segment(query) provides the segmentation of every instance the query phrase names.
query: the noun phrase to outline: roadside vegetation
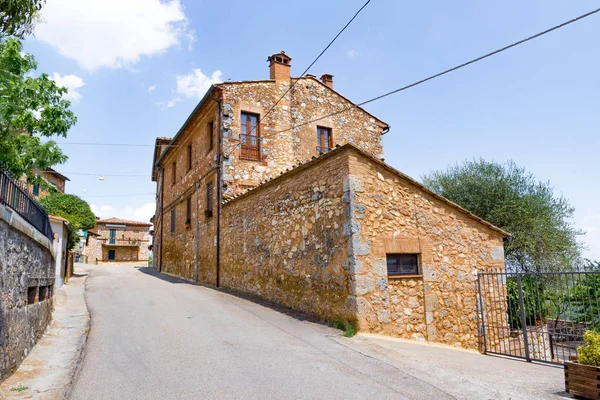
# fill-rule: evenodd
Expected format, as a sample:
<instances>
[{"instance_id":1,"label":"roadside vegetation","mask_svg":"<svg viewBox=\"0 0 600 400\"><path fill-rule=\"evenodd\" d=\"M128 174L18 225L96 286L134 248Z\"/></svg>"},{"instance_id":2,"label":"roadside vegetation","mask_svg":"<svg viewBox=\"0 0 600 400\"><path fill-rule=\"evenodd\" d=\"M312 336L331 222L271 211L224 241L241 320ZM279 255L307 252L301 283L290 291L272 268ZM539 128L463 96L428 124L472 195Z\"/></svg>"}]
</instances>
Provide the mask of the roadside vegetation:
<instances>
[{"instance_id":1,"label":"roadside vegetation","mask_svg":"<svg viewBox=\"0 0 600 400\"><path fill-rule=\"evenodd\" d=\"M337 329L339 329L343 331L343 336L347 337L351 337L355 336L357 332L356 328L352 323L345 321L337 321L333 322L333 327Z\"/></svg>"},{"instance_id":2,"label":"roadside vegetation","mask_svg":"<svg viewBox=\"0 0 600 400\"><path fill-rule=\"evenodd\" d=\"M88 203L75 195L60 193L52 193L40 199L40 203L48 214L61 217L67 219L71 227L72 231L69 237L68 250L73 249L77 244L79 237L75 233L79 230L88 230L92 228L96 225L96 219L94 213L92 212Z\"/></svg>"},{"instance_id":3,"label":"roadside vegetation","mask_svg":"<svg viewBox=\"0 0 600 400\"><path fill-rule=\"evenodd\" d=\"M37 171L43 171L57 164L65 163L67 157L58 146L54 138L65 138L69 129L76 123L76 117L70 109L71 103L63 97L67 93L67 89L59 86L45 73L36 73L37 63L33 55L23 52L22 37L31 34L38 18L41 7L45 4L45 0L15 0L1 3L0 12L0 164L16 178L25 177L29 183L37 183L51 192L53 189L45 180L38 176Z\"/></svg>"},{"instance_id":4,"label":"roadside vegetation","mask_svg":"<svg viewBox=\"0 0 600 400\"><path fill-rule=\"evenodd\" d=\"M501 164L496 162L479 159L458 164L443 171L437 171L423 177L423 183L433 191L458 204L473 213L510 233L511 237L504 245L507 269L522 272L553 272L576 269L582 264L581 255L582 244L578 241L578 237L582 232L574 228L572 218L575 210L564 196L555 194L549 182L537 181L534 176L511 161Z\"/></svg>"}]
</instances>

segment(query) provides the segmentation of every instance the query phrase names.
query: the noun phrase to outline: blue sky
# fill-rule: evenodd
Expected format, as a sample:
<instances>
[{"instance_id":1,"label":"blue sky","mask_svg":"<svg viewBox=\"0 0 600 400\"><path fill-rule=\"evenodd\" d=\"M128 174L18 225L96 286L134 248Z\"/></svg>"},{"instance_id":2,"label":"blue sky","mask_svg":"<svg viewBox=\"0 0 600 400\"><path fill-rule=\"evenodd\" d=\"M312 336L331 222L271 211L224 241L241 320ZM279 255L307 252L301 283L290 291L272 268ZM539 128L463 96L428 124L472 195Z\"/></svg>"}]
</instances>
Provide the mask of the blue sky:
<instances>
[{"instance_id":1,"label":"blue sky","mask_svg":"<svg viewBox=\"0 0 600 400\"><path fill-rule=\"evenodd\" d=\"M147 220L154 212L154 185L150 179L153 145L156 136L173 136L212 81L268 78L267 56L284 49L292 58L292 75L299 75L364 2L360 0L305 1L301 3L232 0L226 3L184 0L48 0L35 36L26 40L25 50L37 56L39 71L51 74L69 89L78 122L64 142L124 143L151 145L144 147L62 145L70 161L56 168L70 177L66 190L87 200L99 216ZM466 159L514 160L541 180L548 181L576 207L575 225L587 232L582 239L590 246L585 255L600 260L600 156L600 93L598 40L600 36L600 14L454 73L366 106L368 110L392 125L384 140L386 162L414 178ZM598 1L456 1L402 2L394 0L373 0L309 73L334 73L334 88L356 103L413 82L598 7ZM89 176L75 173L147 175L131 177Z\"/></svg>"}]
</instances>

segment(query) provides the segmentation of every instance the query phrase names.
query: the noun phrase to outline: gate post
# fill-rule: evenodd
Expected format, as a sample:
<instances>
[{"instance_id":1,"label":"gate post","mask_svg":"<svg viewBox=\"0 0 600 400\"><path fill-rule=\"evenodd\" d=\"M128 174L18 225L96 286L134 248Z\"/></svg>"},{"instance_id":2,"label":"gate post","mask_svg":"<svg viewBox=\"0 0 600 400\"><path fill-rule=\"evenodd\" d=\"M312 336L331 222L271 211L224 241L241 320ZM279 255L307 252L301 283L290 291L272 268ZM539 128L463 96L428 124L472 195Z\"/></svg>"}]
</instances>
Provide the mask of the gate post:
<instances>
[{"instance_id":1,"label":"gate post","mask_svg":"<svg viewBox=\"0 0 600 400\"><path fill-rule=\"evenodd\" d=\"M522 326L523 333L524 339L525 353L526 361L531 362L529 351L528 338L526 322L526 317L524 299L522 285L521 277L521 273L517 272L517 278L519 298L521 312Z\"/></svg>"},{"instance_id":2,"label":"gate post","mask_svg":"<svg viewBox=\"0 0 600 400\"><path fill-rule=\"evenodd\" d=\"M484 312L485 312L485 305L481 289L481 275L479 271L478 272L477 279L479 298L479 312L481 316L481 326L483 338L483 349L484 349L483 353L487 353L487 343Z\"/></svg>"}]
</instances>

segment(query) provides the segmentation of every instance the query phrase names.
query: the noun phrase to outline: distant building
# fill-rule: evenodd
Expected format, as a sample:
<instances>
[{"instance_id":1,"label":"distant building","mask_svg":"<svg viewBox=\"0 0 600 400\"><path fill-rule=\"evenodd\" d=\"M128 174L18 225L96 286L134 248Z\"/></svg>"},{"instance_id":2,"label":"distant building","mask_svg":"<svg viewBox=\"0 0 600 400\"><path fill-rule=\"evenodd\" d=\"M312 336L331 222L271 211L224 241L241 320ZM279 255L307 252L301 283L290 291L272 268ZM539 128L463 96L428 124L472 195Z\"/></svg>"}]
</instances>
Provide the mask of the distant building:
<instances>
[{"instance_id":1,"label":"distant building","mask_svg":"<svg viewBox=\"0 0 600 400\"><path fill-rule=\"evenodd\" d=\"M70 180L69 178L55 170L49 167L46 171L38 171L37 174L47 181L50 185L56 188L59 193L65 193L65 187L66 181ZM36 197L38 198L42 198L48 195L50 193L39 184L28 184L28 191Z\"/></svg>"},{"instance_id":2,"label":"distant building","mask_svg":"<svg viewBox=\"0 0 600 400\"><path fill-rule=\"evenodd\" d=\"M110 219L98 220L96 227L88 231L88 237L83 252L86 257L88 263L105 264L147 264L148 260L148 247L150 240L150 230L151 224L145 222L133 221L116 218L108 218Z\"/></svg>"}]
</instances>

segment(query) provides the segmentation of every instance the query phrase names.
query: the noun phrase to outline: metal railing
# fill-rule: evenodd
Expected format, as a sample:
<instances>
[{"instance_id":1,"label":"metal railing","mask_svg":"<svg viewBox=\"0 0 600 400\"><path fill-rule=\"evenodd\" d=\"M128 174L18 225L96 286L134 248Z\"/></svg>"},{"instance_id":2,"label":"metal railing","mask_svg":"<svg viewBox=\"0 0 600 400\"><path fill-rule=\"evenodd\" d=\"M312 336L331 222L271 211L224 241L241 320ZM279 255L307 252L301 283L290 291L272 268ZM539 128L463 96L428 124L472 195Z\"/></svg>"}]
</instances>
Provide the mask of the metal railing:
<instances>
[{"instance_id":1,"label":"metal railing","mask_svg":"<svg viewBox=\"0 0 600 400\"><path fill-rule=\"evenodd\" d=\"M11 177L8 172L0 168L0 203L12 209L40 232L51 240L53 240L53 233L48 215L42 207L28 192L24 185Z\"/></svg>"},{"instance_id":2,"label":"metal railing","mask_svg":"<svg viewBox=\"0 0 600 400\"><path fill-rule=\"evenodd\" d=\"M99 240L101 240L102 244L106 245L125 246L140 246L142 242L142 240L138 239L132 239L134 238L129 239L103 238Z\"/></svg>"},{"instance_id":3,"label":"metal railing","mask_svg":"<svg viewBox=\"0 0 600 400\"><path fill-rule=\"evenodd\" d=\"M486 353L504 355L527 360L561 364L576 356L578 347L583 343L583 335L586 330L600 329L600 272L570 271L572 272L550 272L530 273L502 272L478 273L479 305L481 312L480 324Z\"/></svg>"}]
</instances>

